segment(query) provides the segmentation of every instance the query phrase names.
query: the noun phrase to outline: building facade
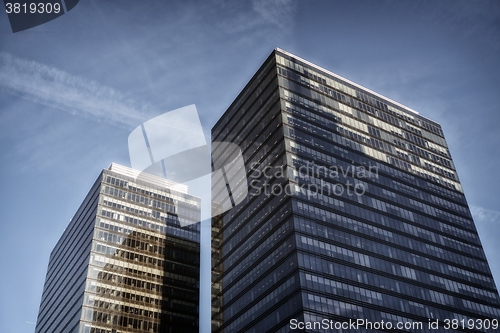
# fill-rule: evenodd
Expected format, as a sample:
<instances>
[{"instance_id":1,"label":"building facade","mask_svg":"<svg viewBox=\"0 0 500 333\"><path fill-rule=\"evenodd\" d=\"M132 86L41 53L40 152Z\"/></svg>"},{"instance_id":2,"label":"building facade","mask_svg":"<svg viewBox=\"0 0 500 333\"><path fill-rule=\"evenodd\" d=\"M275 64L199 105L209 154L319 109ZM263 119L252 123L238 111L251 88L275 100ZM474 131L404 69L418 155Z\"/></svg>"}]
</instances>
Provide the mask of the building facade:
<instances>
[{"instance_id":1,"label":"building facade","mask_svg":"<svg viewBox=\"0 0 500 333\"><path fill-rule=\"evenodd\" d=\"M180 228L180 222L192 223L200 220L200 200L187 194L187 188L157 177L141 174L136 171L113 163L110 168L103 170L51 253L35 333L81 333L198 332L199 268L200 249L199 223Z\"/></svg>"},{"instance_id":2,"label":"building facade","mask_svg":"<svg viewBox=\"0 0 500 333\"><path fill-rule=\"evenodd\" d=\"M213 220L213 305L212 328L214 332L291 332L491 332L498 331L500 299L440 125L408 108L282 50L275 49L212 130L213 141L236 143L243 152L248 180L249 195L244 202ZM355 320L356 326L345 326Z\"/></svg>"}]
</instances>

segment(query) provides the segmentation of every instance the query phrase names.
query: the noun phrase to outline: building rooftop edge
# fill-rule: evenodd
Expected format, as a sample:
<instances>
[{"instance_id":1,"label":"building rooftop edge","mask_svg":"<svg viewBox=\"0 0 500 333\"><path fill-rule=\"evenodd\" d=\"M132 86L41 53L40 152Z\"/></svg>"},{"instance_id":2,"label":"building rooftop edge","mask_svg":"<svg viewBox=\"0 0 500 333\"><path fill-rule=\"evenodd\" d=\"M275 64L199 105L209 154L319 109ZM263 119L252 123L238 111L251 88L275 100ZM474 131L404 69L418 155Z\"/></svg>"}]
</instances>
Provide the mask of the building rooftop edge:
<instances>
[{"instance_id":1,"label":"building rooftop edge","mask_svg":"<svg viewBox=\"0 0 500 333\"><path fill-rule=\"evenodd\" d=\"M188 194L188 186L186 185L177 183L173 181L150 174L134 169L112 162L110 166L106 170L115 172L129 177L136 178L140 176L140 180L159 186L163 186L167 188L184 194Z\"/></svg>"},{"instance_id":2,"label":"building rooftop edge","mask_svg":"<svg viewBox=\"0 0 500 333\"><path fill-rule=\"evenodd\" d=\"M294 58L300 61L305 63L310 66L318 69L327 73L356 87L364 90L376 96L384 99L408 111L421 117L431 121L437 124L440 124L430 119L425 117L420 114L416 111L408 107L389 98L373 91L361 85L351 81L345 78L326 69L312 63L308 61L278 47L274 50L282 53Z\"/></svg>"}]
</instances>

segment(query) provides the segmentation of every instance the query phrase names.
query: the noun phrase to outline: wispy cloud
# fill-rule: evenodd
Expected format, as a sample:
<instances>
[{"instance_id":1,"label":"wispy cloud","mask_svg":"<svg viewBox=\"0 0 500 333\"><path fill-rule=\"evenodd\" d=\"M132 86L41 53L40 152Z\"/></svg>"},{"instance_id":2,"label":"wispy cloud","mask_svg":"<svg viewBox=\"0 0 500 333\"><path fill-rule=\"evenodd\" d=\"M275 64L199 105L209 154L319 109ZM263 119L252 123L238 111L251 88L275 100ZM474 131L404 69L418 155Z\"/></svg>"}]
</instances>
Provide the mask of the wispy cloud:
<instances>
[{"instance_id":1,"label":"wispy cloud","mask_svg":"<svg viewBox=\"0 0 500 333\"><path fill-rule=\"evenodd\" d=\"M500 211L486 209L482 207L478 206L470 206L470 209L475 221L477 222L484 223L500 223Z\"/></svg>"},{"instance_id":2,"label":"wispy cloud","mask_svg":"<svg viewBox=\"0 0 500 333\"><path fill-rule=\"evenodd\" d=\"M113 88L105 86L95 81L89 80L41 63L15 57L8 53L0 52L0 89L5 92L11 94L74 114L92 119L99 122L106 122L118 126L128 128L134 127L153 116L156 112L152 106L126 98L123 94Z\"/></svg>"},{"instance_id":3,"label":"wispy cloud","mask_svg":"<svg viewBox=\"0 0 500 333\"><path fill-rule=\"evenodd\" d=\"M298 4L296 0L253 0L249 2L228 1L222 0L219 1L215 0L213 4L212 8L216 8L213 17L218 19L211 25L216 27L217 33L222 33L236 36L240 39L254 42L255 38L261 40L264 38L274 40L282 38L291 34L295 21L295 15ZM219 14L224 12L224 16Z\"/></svg>"},{"instance_id":4,"label":"wispy cloud","mask_svg":"<svg viewBox=\"0 0 500 333\"><path fill-rule=\"evenodd\" d=\"M252 0L252 6L255 11L260 14L265 21L276 25L282 29L288 29L292 28L294 20L295 13L297 8L297 3L293 0Z\"/></svg>"}]
</instances>

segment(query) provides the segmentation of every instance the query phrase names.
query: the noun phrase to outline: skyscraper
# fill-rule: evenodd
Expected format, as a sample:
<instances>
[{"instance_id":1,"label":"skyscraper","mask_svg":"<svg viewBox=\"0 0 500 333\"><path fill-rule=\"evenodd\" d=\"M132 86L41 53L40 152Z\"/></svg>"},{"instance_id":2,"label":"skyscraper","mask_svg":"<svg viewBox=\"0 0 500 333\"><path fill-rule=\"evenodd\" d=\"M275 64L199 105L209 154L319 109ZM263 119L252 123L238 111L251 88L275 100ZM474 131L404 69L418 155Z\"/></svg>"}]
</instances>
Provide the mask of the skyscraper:
<instances>
[{"instance_id":1,"label":"skyscraper","mask_svg":"<svg viewBox=\"0 0 500 333\"><path fill-rule=\"evenodd\" d=\"M138 172L123 166L112 164L109 169L103 170L58 242L51 254L36 327L36 333L100 333L151 332L198 332L199 266L199 224L194 224L181 228L180 222L188 224L198 221L200 216L200 202L198 198L188 195L187 188L164 179Z\"/></svg>"},{"instance_id":2,"label":"skyscraper","mask_svg":"<svg viewBox=\"0 0 500 333\"><path fill-rule=\"evenodd\" d=\"M212 129L212 140L236 143L243 150L250 193L245 201L213 221L213 308L212 327L215 332L287 332L294 330L309 332L424 332L498 331L500 299L440 125L402 105L280 49L276 48Z\"/></svg>"}]
</instances>

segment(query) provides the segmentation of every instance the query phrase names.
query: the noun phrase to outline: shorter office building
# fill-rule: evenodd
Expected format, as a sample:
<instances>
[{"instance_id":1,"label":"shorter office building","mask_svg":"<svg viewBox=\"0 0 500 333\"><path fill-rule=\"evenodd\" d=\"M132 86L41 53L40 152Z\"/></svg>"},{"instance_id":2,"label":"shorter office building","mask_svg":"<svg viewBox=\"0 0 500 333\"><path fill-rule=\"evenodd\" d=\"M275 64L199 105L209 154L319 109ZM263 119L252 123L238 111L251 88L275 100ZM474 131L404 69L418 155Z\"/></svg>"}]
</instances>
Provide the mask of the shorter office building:
<instances>
[{"instance_id":1,"label":"shorter office building","mask_svg":"<svg viewBox=\"0 0 500 333\"><path fill-rule=\"evenodd\" d=\"M36 327L36 333L100 333L153 332L198 332L200 238L199 225L200 211L200 200L187 194L187 187L113 163L109 169L103 170L69 224L51 254Z\"/></svg>"}]
</instances>

